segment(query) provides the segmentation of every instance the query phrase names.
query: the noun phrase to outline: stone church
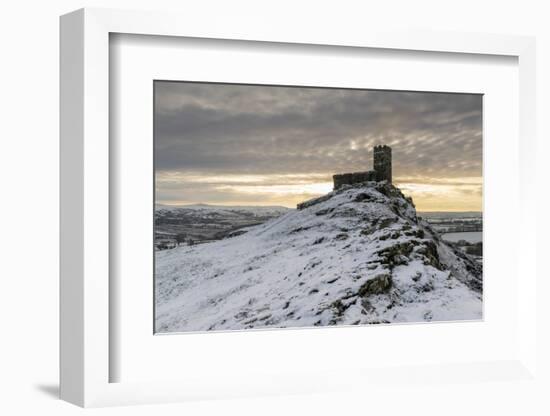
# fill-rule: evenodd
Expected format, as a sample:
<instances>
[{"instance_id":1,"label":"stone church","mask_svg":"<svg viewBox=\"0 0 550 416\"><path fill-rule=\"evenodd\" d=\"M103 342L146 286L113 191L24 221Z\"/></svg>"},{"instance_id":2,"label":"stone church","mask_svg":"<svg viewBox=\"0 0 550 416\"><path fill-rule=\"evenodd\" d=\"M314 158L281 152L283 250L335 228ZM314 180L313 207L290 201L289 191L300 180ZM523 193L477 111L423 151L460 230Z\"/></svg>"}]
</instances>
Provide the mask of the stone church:
<instances>
[{"instance_id":1,"label":"stone church","mask_svg":"<svg viewBox=\"0 0 550 416\"><path fill-rule=\"evenodd\" d=\"M333 175L334 189L335 191L344 185L348 185L370 181L387 181L388 183L392 183L392 149L386 145L374 146L373 159L373 170L358 172L338 174Z\"/></svg>"}]
</instances>

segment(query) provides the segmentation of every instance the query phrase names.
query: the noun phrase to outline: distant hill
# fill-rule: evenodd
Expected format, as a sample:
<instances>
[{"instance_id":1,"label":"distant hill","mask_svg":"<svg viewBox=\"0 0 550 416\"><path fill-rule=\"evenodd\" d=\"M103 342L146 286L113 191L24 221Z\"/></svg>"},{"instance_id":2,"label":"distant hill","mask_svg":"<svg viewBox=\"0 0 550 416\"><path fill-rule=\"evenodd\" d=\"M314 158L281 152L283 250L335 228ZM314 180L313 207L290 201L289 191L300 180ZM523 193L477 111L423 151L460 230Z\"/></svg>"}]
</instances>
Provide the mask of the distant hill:
<instances>
[{"instance_id":1,"label":"distant hill","mask_svg":"<svg viewBox=\"0 0 550 416\"><path fill-rule=\"evenodd\" d=\"M288 212L291 208L280 206L228 206L220 205L202 204L180 205L175 205L155 204L155 211L183 211L188 210L210 212L223 212L227 213L236 212L241 212L252 213L261 215L270 214L279 214Z\"/></svg>"},{"instance_id":2,"label":"distant hill","mask_svg":"<svg viewBox=\"0 0 550 416\"><path fill-rule=\"evenodd\" d=\"M474 211L453 212L445 211L440 211L420 212L419 210L418 215L425 218L451 219L456 218L482 218L482 212Z\"/></svg>"},{"instance_id":3,"label":"distant hill","mask_svg":"<svg viewBox=\"0 0 550 416\"><path fill-rule=\"evenodd\" d=\"M347 185L305 205L303 210L291 210L262 224L245 229L244 234L201 245L185 246L156 253L156 330L162 332L201 330L219 330L276 327L296 327L343 324L347 325L448 320L469 320L482 318L482 266L456 248L444 242L429 224L418 219L412 200L405 197L398 188L388 184L370 182L359 185Z\"/></svg>"},{"instance_id":4,"label":"distant hill","mask_svg":"<svg viewBox=\"0 0 550 416\"><path fill-rule=\"evenodd\" d=\"M157 205L155 211L155 235L157 239L173 239L179 234L184 234L190 241L199 242L217 240L224 238L246 227L260 224L293 210L292 209L279 206L222 206L202 204L177 206Z\"/></svg>"}]
</instances>

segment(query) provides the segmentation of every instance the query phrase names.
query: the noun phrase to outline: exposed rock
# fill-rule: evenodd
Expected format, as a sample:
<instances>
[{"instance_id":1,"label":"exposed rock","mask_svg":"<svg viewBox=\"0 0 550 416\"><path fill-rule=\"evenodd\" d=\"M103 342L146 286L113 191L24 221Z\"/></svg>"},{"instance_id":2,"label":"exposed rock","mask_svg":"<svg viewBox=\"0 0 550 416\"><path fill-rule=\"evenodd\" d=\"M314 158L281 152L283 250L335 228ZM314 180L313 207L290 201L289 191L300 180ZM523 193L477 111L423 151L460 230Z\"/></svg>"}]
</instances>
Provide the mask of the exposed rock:
<instances>
[{"instance_id":1,"label":"exposed rock","mask_svg":"<svg viewBox=\"0 0 550 416\"><path fill-rule=\"evenodd\" d=\"M444 268L441 264L437 247L433 241L423 241L416 249L416 253L424 256L424 263L432 266L439 270L444 270Z\"/></svg>"},{"instance_id":2,"label":"exposed rock","mask_svg":"<svg viewBox=\"0 0 550 416\"><path fill-rule=\"evenodd\" d=\"M361 235L363 236L367 236L373 233L375 229L373 228L375 227L364 227L360 232Z\"/></svg>"},{"instance_id":3,"label":"exposed rock","mask_svg":"<svg viewBox=\"0 0 550 416\"><path fill-rule=\"evenodd\" d=\"M339 317L342 316L345 311L345 310L349 308L349 305L346 305L339 299L332 303L331 307L334 308L335 312L335 315Z\"/></svg>"},{"instance_id":4,"label":"exposed rock","mask_svg":"<svg viewBox=\"0 0 550 416\"><path fill-rule=\"evenodd\" d=\"M374 294L381 294L385 293L391 289L392 285L392 279L390 274L384 273L385 274L380 274L364 283L359 289L358 294L363 297L368 296Z\"/></svg>"},{"instance_id":5,"label":"exposed rock","mask_svg":"<svg viewBox=\"0 0 550 416\"><path fill-rule=\"evenodd\" d=\"M416 229L414 230L410 230L405 232L404 234L407 236L415 237L421 239L425 238L425 234L424 230L420 229Z\"/></svg>"},{"instance_id":6,"label":"exposed rock","mask_svg":"<svg viewBox=\"0 0 550 416\"><path fill-rule=\"evenodd\" d=\"M323 202L326 201L332 197L332 193L329 193L329 194L316 198L311 199L307 201L305 201L297 205L297 209L300 210L304 209Z\"/></svg>"},{"instance_id":7,"label":"exposed rock","mask_svg":"<svg viewBox=\"0 0 550 416\"><path fill-rule=\"evenodd\" d=\"M367 193L359 193L359 194L355 196L354 200L355 202L372 201L373 199L373 197Z\"/></svg>"},{"instance_id":8,"label":"exposed rock","mask_svg":"<svg viewBox=\"0 0 550 416\"><path fill-rule=\"evenodd\" d=\"M325 215L332 212L334 210L331 208L325 208L327 209L322 209L315 212L315 214L316 216L320 216Z\"/></svg>"},{"instance_id":9,"label":"exposed rock","mask_svg":"<svg viewBox=\"0 0 550 416\"><path fill-rule=\"evenodd\" d=\"M384 229L388 227L392 224L396 222L398 220L394 217L390 218L382 218L378 224L378 230L380 230Z\"/></svg>"},{"instance_id":10,"label":"exposed rock","mask_svg":"<svg viewBox=\"0 0 550 416\"><path fill-rule=\"evenodd\" d=\"M399 243L392 246L386 248L378 252L378 255L382 258L381 263L389 266L390 270L397 265L404 264L403 257L408 258L412 251L414 247L411 242L405 242L403 243Z\"/></svg>"}]
</instances>

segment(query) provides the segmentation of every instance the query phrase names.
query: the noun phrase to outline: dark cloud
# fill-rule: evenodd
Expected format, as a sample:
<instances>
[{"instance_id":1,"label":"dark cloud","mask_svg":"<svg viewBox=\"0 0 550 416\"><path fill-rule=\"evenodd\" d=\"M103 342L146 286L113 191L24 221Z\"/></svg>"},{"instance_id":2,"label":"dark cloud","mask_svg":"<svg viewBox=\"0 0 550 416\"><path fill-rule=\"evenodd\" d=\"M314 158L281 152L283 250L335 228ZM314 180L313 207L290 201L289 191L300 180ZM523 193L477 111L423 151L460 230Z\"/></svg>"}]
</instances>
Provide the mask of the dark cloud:
<instances>
[{"instance_id":1,"label":"dark cloud","mask_svg":"<svg viewBox=\"0 0 550 416\"><path fill-rule=\"evenodd\" d=\"M371 168L371 147L378 143L388 143L394 148L394 175L420 175L454 177L481 176L482 128L482 100L481 95L302 88L168 82L155 82L155 158L157 171L191 171L207 173L250 173L259 174L323 172L333 172Z\"/></svg>"}]
</instances>

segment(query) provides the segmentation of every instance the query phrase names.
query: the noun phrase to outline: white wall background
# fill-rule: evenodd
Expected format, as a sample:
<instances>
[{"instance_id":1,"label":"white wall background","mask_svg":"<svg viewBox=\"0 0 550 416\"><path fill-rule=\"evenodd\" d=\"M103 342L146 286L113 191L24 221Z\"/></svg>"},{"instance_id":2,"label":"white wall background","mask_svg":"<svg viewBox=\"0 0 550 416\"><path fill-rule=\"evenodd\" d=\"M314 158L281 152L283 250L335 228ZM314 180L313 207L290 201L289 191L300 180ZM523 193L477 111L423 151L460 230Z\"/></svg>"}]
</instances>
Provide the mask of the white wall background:
<instances>
[{"instance_id":1,"label":"white wall background","mask_svg":"<svg viewBox=\"0 0 550 416\"><path fill-rule=\"evenodd\" d=\"M339 26L362 25L386 20L393 25L450 30L531 35L538 36L538 103L540 218L540 236L548 234L547 192L548 164L542 157L549 156L550 118L550 12L545 9L547 1L466 0L456 1L429 0L363 1L285 1L133 0L89 1L49 0L9 0L0 5L0 74L0 172L2 202L0 206L0 318L2 325L0 348L0 414L76 414L83 410L56 399L58 378L58 71L58 16L83 6L146 9L177 10L206 17L215 12L231 19L233 15L268 16L284 25L301 24L305 31L310 20L326 22L327 31L337 31ZM360 397L342 393L320 396L284 397L93 410L100 415L147 414L260 414L264 415L369 413L378 414L443 414L450 415L481 414L549 414L550 405L544 399L543 390L499 383L481 388L462 384L403 390L388 387L387 394L372 397L366 392ZM545 319L538 324L546 353L540 354L541 367L548 368L550 306L541 303L540 309ZM550 285L545 282L537 289L543 301ZM540 259L545 255L540 237Z\"/></svg>"}]
</instances>

